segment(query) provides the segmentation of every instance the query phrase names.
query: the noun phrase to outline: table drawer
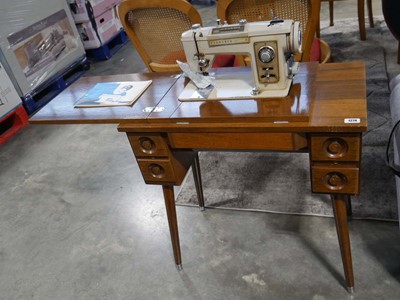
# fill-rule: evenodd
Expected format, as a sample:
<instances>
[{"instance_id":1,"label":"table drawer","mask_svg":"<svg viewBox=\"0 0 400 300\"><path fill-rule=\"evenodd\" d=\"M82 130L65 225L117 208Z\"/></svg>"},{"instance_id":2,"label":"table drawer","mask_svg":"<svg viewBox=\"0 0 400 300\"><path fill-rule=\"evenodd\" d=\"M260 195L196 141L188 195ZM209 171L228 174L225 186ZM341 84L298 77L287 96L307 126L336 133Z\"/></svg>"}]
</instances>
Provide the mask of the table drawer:
<instances>
[{"instance_id":1,"label":"table drawer","mask_svg":"<svg viewBox=\"0 0 400 300\"><path fill-rule=\"evenodd\" d=\"M224 132L226 133L215 132L199 133L195 132L193 133L169 133L169 140L172 147L178 148L207 149L223 149L227 150L231 149L236 150L275 150L292 151L302 149L307 147L307 140L304 135L295 133L266 133L262 132L256 133L249 133L245 132L241 133Z\"/></svg>"},{"instance_id":2,"label":"table drawer","mask_svg":"<svg viewBox=\"0 0 400 300\"><path fill-rule=\"evenodd\" d=\"M172 183L176 182L176 178L175 174L174 169L170 160L168 159L137 159L138 164L140 168L142 175L146 183L154 183L165 182Z\"/></svg>"},{"instance_id":3,"label":"table drawer","mask_svg":"<svg viewBox=\"0 0 400 300\"><path fill-rule=\"evenodd\" d=\"M361 137L358 135L339 136L329 135L317 135L315 136L311 136L311 161L359 161L360 157Z\"/></svg>"},{"instance_id":4,"label":"table drawer","mask_svg":"<svg viewBox=\"0 0 400 300\"><path fill-rule=\"evenodd\" d=\"M320 164L314 164L311 169L311 175L312 191L315 193L332 193L355 194L359 194L359 169L356 165L348 164L330 164L322 163Z\"/></svg>"},{"instance_id":5,"label":"table drawer","mask_svg":"<svg viewBox=\"0 0 400 300\"><path fill-rule=\"evenodd\" d=\"M128 134L128 138L136 157L145 157L168 156L168 146L163 137L159 135L154 135L148 134L144 135L132 134Z\"/></svg>"}]
</instances>

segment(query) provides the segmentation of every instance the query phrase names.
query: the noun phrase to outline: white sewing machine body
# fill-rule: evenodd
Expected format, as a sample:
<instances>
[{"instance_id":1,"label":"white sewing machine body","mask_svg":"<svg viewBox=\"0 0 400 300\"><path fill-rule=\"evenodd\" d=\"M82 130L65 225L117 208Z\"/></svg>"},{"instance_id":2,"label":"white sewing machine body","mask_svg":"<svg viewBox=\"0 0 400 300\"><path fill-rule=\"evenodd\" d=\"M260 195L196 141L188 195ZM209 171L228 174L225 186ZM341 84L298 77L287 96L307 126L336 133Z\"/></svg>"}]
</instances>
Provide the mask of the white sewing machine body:
<instances>
[{"instance_id":1,"label":"white sewing machine body","mask_svg":"<svg viewBox=\"0 0 400 300\"><path fill-rule=\"evenodd\" d=\"M292 77L296 72L298 67L298 63L294 62L294 55L301 52L301 36L299 23L292 20L278 20L255 22L248 23L244 20L239 24L229 25L225 24L214 27L201 27L195 24L192 29L183 33L181 38L188 65L192 71L207 74L211 68L215 55L220 54L233 54L246 55L250 57L252 71L254 82L254 87L252 91L252 95L258 95L261 97L282 97L287 96L292 82Z\"/></svg>"}]
</instances>

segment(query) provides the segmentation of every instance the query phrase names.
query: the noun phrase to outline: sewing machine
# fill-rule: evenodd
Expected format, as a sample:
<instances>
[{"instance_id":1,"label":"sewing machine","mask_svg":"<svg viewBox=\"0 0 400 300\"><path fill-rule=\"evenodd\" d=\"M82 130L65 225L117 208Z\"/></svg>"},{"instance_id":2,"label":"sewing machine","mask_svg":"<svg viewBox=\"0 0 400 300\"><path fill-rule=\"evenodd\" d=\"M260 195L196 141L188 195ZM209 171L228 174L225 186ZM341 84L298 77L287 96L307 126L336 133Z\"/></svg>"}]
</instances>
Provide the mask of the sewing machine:
<instances>
[{"instance_id":1,"label":"sewing machine","mask_svg":"<svg viewBox=\"0 0 400 300\"><path fill-rule=\"evenodd\" d=\"M298 21L288 20L276 20L256 22L246 22L246 20L241 20L239 24L227 25L229 24L220 24L214 27L202 27L198 24L193 25L191 29L183 33L181 38L188 65L192 71L207 75L212 65L216 54L235 54L246 55L250 57L252 73L252 87L248 93L234 98L249 97L249 93L255 97L283 97L287 95L291 86L293 76L297 71L298 67L298 63L294 61L294 55L301 52L301 38L300 25Z\"/></svg>"}]
</instances>

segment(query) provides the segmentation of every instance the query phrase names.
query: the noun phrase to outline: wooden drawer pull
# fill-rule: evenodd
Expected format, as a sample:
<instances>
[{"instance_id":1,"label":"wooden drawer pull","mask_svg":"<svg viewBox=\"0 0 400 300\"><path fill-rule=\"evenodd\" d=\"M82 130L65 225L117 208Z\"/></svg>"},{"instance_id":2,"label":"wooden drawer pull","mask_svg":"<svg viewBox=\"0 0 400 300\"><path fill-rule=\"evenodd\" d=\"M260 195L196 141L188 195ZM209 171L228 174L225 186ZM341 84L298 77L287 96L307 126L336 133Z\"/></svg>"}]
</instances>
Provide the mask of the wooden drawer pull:
<instances>
[{"instance_id":1,"label":"wooden drawer pull","mask_svg":"<svg viewBox=\"0 0 400 300\"><path fill-rule=\"evenodd\" d=\"M329 158L338 158L342 157L346 155L348 151L348 146L347 142L340 138L329 138L331 139L327 139L323 145L323 149Z\"/></svg>"},{"instance_id":2,"label":"wooden drawer pull","mask_svg":"<svg viewBox=\"0 0 400 300\"><path fill-rule=\"evenodd\" d=\"M354 164L346 164L324 163L317 163L312 166L311 174L312 186L312 191L316 193L331 193L354 194L359 194L359 168Z\"/></svg>"},{"instance_id":3,"label":"wooden drawer pull","mask_svg":"<svg viewBox=\"0 0 400 300\"><path fill-rule=\"evenodd\" d=\"M336 172L332 172L325 175L325 183L328 188L332 190L338 190L343 189L348 182L346 175Z\"/></svg>"},{"instance_id":4,"label":"wooden drawer pull","mask_svg":"<svg viewBox=\"0 0 400 300\"><path fill-rule=\"evenodd\" d=\"M361 136L355 135L348 135L340 136L334 135L330 136L326 135L317 135L311 135L311 155L310 157L312 161L328 161L351 162L356 162L360 160Z\"/></svg>"},{"instance_id":5,"label":"wooden drawer pull","mask_svg":"<svg viewBox=\"0 0 400 300\"><path fill-rule=\"evenodd\" d=\"M153 140L147 137L142 137L140 138L139 139L139 143L141 147L141 149L144 153L149 154L154 154L152 153L156 152L156 145Z\"/></svg>"},{"instance_id":6,"label":"wooden drawer pull","mask_svg":"<svg viewBox=\"0 0 400 300\"><path fill-rule=\"evenodd\" d=\"M148 168L151 174L154 178L158 178L159 179L163 178L165 174L165 170L164 169L161 165L152 163L148 167Z\"/></svg>"},{"instance_id":7,"label":"wooden drawer pull","mask_svg":"<svg viewBox=\"0 0 400 300\"><path fill-rule=\"evenodd\" d=\"M128 138L136 157L168 157L169 155L168 146L165 141L163 137L159 135L148 134L144 135L138 134L128 134Z\"/></svg>"}]
</instances>

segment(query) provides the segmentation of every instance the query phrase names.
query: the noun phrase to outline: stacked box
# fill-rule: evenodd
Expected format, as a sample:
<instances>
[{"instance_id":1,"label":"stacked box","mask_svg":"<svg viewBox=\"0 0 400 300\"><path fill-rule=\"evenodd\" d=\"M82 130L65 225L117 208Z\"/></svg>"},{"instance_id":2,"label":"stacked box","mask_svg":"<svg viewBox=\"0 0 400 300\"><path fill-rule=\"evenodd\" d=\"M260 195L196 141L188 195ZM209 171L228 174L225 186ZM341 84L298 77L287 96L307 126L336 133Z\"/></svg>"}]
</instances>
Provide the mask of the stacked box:
<instances>
[{"instance_id":1,"label":"stacked box","mask_svg":"<svg viewBox=\"0 0 400 300\"><path fill-rule=\"evenodd\" d=\"M1 119L22 104L22 101L9 77L2 64L0 62L0 119Z\"/></svg>"},{"instance_id":2,"label":"stacked box","mask_svg":"<svg viewBox=\"0 0 400 300\"><path fill-rule=\"evenodd\" d=\"M116 8L120 1L121 0L67 0L69 4L77 28L84 46L86 50L99 48L107 43L121 31L122 27L120 22L116 13Z\"/></svg>"},{"instance_id":3,"label":"stacked box","mask_svg":"<svg viewBox=\"0 0 400 300\"><path fill-rule=\"evenodd\" d=\"M122 1L116 0L67 0L68 4L69 3L72 15L76 24L78 24L91 21L91 14L94 17L98 17L106 11L111 9L118 5Z\"/></svg>"},{"instance_id":4,"label":"stacked box","mask_svg":"<svg viewBox=\"0 0 400 300\"><path fill-rule=\"evenodd\" d=\"M117 23L115 14L114 9L109 9L99 16L94 19L94 22L86 22L76 25L85 49L92 49L99 48L110 40L120 32L121 26Z\"/></svg>"},{"instance_id":5,"label":"stacked box","mask_svg":"<svg viewBox=\"0 0 400 300\"><path fill-rule=\"evenodd\" d=\"M11 1L2 1L0 12L0 61L14 85L17 92L21 98L28 95L53 78L72 64L86 56L85 51L68 6L65 0L15 0Z\"/></svg>"},{"instance_id":6,"label":"stacked box","mask_svg":"<svg viewBox=\"0 0 400 300\"><path fill-rule=\"evenodd\" d=\"M4 143L27 124L28 120L28 116L22 104L21 98L19 96L2 64L0 62L0 145Z\"/></svg>"}]
</instances>

